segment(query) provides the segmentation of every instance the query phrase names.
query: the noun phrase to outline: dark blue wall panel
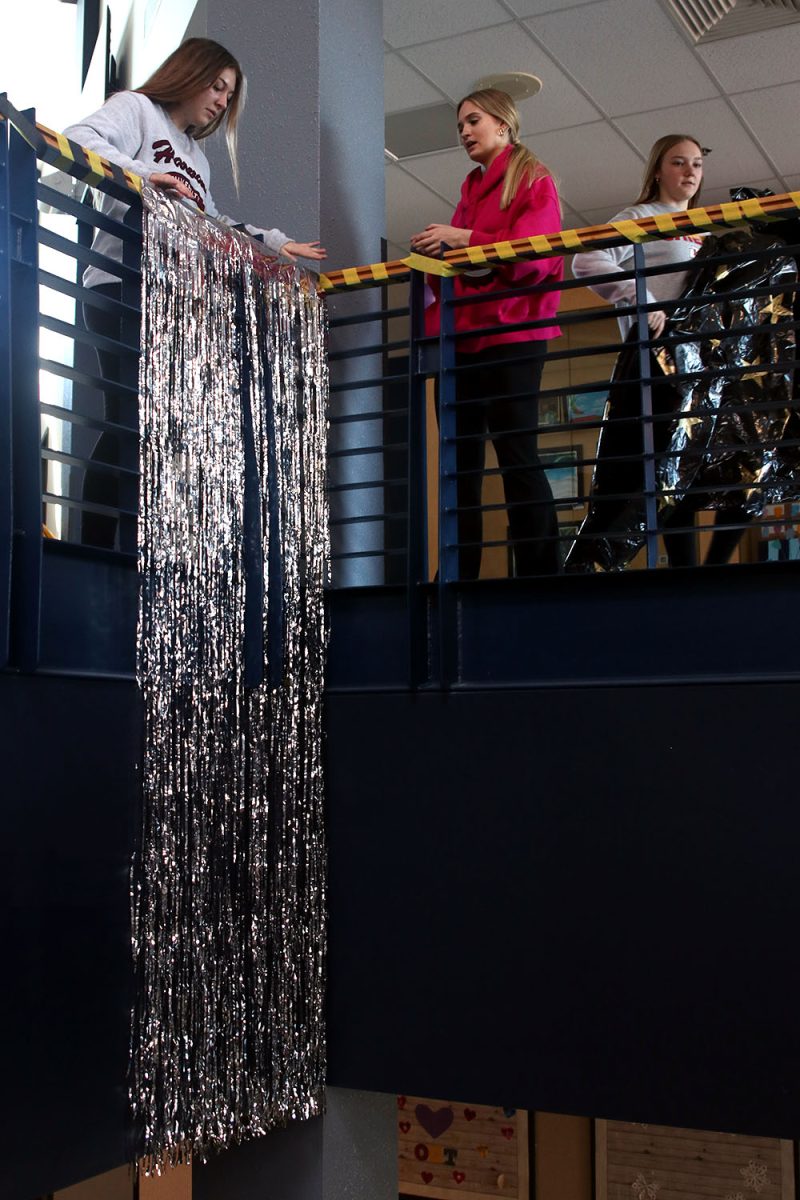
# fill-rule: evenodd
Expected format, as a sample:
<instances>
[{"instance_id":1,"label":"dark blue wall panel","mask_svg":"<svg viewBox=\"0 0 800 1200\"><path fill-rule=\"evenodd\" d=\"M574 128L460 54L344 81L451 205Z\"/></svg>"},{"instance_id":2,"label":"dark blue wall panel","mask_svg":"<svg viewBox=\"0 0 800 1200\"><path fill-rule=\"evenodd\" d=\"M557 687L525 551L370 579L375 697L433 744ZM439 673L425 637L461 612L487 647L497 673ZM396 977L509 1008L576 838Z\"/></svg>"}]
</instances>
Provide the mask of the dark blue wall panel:
<instances>
[{"instance_id":1,"label":"dark blue wall panel","mask_svg":"<svg viewBox=\"0 0 800 1200\"><path fill-rule=\"evenodd\" d=\"M330 696L328 703L329 816L331 852L330 1081L337 1086L396 1091L599 1116L795 1137L800 1126L800 1027L797 1020L800 821L794 760L800 686L751 684L740 686L626 687L436 695Z\"/></svg>"},{"instance_id":2,"label":"dark blue wall panel","mask_svg":"<svg viewBox=\"0 0 800 1200\"><path fill-rule=\"evenodd\" d=\"M125 1162L129 1158L126 1082L131 996L131 967L128 871L137 813L137 780L133 766L138 753L139 719L134 684L0 675L0 752L3 764L1 893L4 994L7 1013L3 1026L2 1115L4 1152L0 1166L0 1194L7 1200L27 1200Z\"/></svg>"}]
</instances>

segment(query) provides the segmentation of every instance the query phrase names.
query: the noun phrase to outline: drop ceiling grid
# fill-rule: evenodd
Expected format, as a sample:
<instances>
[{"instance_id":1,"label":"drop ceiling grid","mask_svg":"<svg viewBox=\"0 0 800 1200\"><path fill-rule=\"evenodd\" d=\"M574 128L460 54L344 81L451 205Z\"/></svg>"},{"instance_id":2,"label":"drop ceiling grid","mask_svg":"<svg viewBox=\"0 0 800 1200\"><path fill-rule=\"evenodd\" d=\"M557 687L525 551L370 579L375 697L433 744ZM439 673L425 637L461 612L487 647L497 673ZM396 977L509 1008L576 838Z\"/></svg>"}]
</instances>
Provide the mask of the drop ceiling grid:
<instances>
[{"instance_id":1,"label":"drop ceiling grid","mask_svg":"<svg viewBox=\"0 0 800 1200\"><path fill-rule=\"evenodd\" d=\"M529 70L543 77L543 93L520 105L524 136L560 178L566 207L565 228L599 222L635 197L646 153L654 138L673 128L687 128L715 150L707 165L706 202L726 198L728 187L741 182L783 190L800 169L800 136L788 116L797 110L797 91L773 85L800 84L800 24L696 47L680 34L658 0L385 0L387 55L387 112L411 110L446 97L453 101L483 75L506 70ZM444 151L404 160L400 171L387 170L387 235L396 246L405 245L407 234L430 221L444 219L442 197L453 206L470 163L461 152ZM496 23L499 9L510 19Z\"/></svg>"}]
</instances>

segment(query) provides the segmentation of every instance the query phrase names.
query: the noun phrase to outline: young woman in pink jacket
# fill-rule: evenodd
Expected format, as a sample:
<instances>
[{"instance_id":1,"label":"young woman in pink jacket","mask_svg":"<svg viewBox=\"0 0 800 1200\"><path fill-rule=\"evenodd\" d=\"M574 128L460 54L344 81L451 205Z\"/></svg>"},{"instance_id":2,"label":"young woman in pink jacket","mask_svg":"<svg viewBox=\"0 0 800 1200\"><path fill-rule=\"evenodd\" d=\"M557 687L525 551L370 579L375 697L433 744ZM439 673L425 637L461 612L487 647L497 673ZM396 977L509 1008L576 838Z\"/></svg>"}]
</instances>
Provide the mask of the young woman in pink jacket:
<instances>
[{"instance_id":1,"label":"young woman in pink jacket","mask_svg":"<svg viewBox=\"0 0 800 1200\"><path fill-rule=\"evenodd\" d=\"M560 255L544 259L497 267L488 272L458 276L455 282L456 297L483 295L482 302L455 307L456 353L457 372L457 435L459 571L462 580L479 576L482 533L481 492L487 434L494 444L503 481L517 576L559 573L558 528L552 492L538 454L538 396L548 339L561 335L555 319L560 294L558 288L534 293L515 290L562 279L563 265ZM439 255L442 246L460 248L559 231L562 222L556 184L549 170L519 141L519 117L512 98L498 89L484 89L466 96L458 105L458 130L463 147L476 167L463 182L460 200L450 224L431 224L411 239L412 248L424 254ZM439 329L439 294L433 279L435 298L426 315L426 331L434 335ZM512 328L526 322L538 322L534 328Z\"/></svg>"}]
</instances>

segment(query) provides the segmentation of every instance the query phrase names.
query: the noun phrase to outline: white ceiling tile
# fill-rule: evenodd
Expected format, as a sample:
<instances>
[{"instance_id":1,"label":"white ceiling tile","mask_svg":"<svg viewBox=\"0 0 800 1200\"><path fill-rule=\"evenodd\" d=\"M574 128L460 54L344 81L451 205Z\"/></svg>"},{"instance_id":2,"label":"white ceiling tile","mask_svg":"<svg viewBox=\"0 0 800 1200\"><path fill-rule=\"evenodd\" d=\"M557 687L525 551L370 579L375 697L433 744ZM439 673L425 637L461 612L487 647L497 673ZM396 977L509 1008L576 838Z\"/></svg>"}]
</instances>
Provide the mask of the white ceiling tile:
<instances>
[{"instance_id":1,"label":"white ceiling tile","mask_svg":"<svg viewBox=\"0 0 800 1200\"><path fill-rule=\"evenodd\" d=\"M550 168L558 180L563 198L573 209L582 211L607 205L609 213L625 206L636 192L642 171L642 161L618 134L605 121L573 128L566 135L562 130L524 139L531 148Z\"/></svg>"},{"instance_id":2,"label":"white ceiling tile","mask_svg":"<svg viewBox=\"0 0 800 1200\"><path fill-rule=\"evenodd\" d=\"M705 161L705 179L708 187L727 187L767 177L775 173L736 115L724 100L718 99L699 104L687 104L652 112L618 118L616 123L646 157L655 139L669 132L685 132L699 139L701 145L712 147L712 152ZM632 180L633 195L637 194L639 179Z\"/></svg>"},{"instance_id":3,"label":"white ceiling tile","mask_svg":"<svg viewBox=\"0 0 800 1200\"><path fill-rule=\"evenodd\" d=\"M404 168L417 179L446 198L452 210L458 201L462 182L466 176L475 167L462 149L426 155L404 160Z\"/></svg>"},{"instance_id":4,"label":"white ceiling tile","mask_svg":"<svg viewBox=\"0 0 800 1200\"><path fill-rule=\"evenodd\" d=\"M789 191L793 191L800 190L800 175L788 175L784 177L786 186Z\"/></svg>"},{"instance_id":5,"label":"white ceiling tile","mask_svg":"<svg viewBox=\"0 0 800 1200\"><path fill-rule=\"evenodd\" d=\"M438 196L418 180L410 176L401 168L393 164L386 169L386 191L387 237L398 246L407 246L411 235L433 222L447 222L452 214L452 206Z\"/></svg>"},{"instance_id":6,"label":"white ceiling tile","mask_svg":"<svg viewBox=\"0 0 800 1200\"><path fill-rule=\"evenodd\" d=\"M800 113L800 83L792 83L731 96L732 103L743 116L780 173L796 171L800 166L800 126L796 120L786 120L783 115Z\"/></svg>"},{"instance_id":7,"label":"white ceiling tile","mask_svg":"<svg viewBox=\"0 0 800 1200\"><path fill-rule=\"evenodd\" d=\"M385 77L384 81L385 111L389 113L443 101L442 95L415 70L397 54L386 54L385 59Z\"/></svg>"},{"instance_id":8,"label":"white ceiling tile","mask_svg":"<svg viewBox=\"0 0 800 1200\"><path fill-rule=\"evenodd\" d=\"M528 20L526 24L563 66L610 116L719 95L718 91L689 46L681 37L661 6L649 0L603 0L597 3L550 13Z\"/></svg>"},{"instance_id":9,"label":"white ceiling tile","mask_svg":"<svg viewBox=\"0 0 800 1200\"><path fill-rule=\"evenodd\" d=\"M518 17L528 17L556 11L561 11L567 8L580 6L585 7L586 0L506 0L507 5Z\"/></svg>"},{"instance_id":10,"label":"white ceiling tile","mask_svg":"<svg viewBox=\"0 0 800 1200\"><path fill-rule=\"evenodd\" d=\"M715 41L698 47L697 52L708 65L725 90L732 93L800 80L800 22L759 33Z\"/></svg>"},{"instance_id":11,"label":"white ceiling tile","mask_svg":"<svg viewBox=\"0 0 800 1200\"><path fill-rule=\"evenodd\" d=\"M416 47L405 52L405 57L420 69L455 101L468 92L478 79L490 74L514 71L532 72L542 79L543 87L540 94L519 104L523 133L564 127L596 120L599 115L596 109L539 48L518 23L513 22L495 28L466 34L450 39L445 49L440 42Z\"/></svg>"},{"instance_id":12,"label":"white ceiling tile","mask_svg":"<svg viewBox=\"0 0 800 1200\"><path fill-rule=\"evenodd\" d=\"M468 31L500 23L508 19L508 13L497 0L384 0L383 6L385 42L396 48L439 38L446 38Z\"/></svg>"}]
</instances>

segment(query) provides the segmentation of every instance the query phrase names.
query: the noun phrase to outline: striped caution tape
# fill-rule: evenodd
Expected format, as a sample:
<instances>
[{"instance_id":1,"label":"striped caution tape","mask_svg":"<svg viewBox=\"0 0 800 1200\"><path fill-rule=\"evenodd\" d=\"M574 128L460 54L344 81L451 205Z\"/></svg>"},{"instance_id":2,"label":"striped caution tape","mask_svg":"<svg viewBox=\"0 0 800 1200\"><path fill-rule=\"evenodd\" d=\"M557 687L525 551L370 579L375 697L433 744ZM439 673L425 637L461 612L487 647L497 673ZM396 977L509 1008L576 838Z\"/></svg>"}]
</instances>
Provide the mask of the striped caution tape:
<instances>
[{"instance_id":1,"label":"striped caution tape","mask_svg":"<svg viewBox=\"0 0 800 1200\"><path fill-rule=\"evenodd\" d=\"M320 277L320 285L323 291L337 291L405 277L412 269L447 277L471 266L522 261L534 254L543 257L619 244L620 235L631 243L727 228L754 219L769 220L793 215L800 211L800 190L788 193L657 215L636 220L627 220L544 235L537 235L475 247L471 246L447 252L442 259L433 259L417 254L383 264L373 264L329 273Z\"/></svg>"},{"instance_id":2,"label":"striped caution tape","mask_svg":"<svg viewBox=\"0 0 800 1200\"><path fill-rule=\"evenodd\" d=\"M584 228L503 241L482 246L470 246L448 252L440 259L413 253L402 259L347 268L318 276L321 291L330 292L401 280L414 270L442 277L458 275L472 266L523 261L534 255L542 257L618 244L620 236L633 243L696 232L707 232L756 219L767 220L790 216L800 211L800 190L772 196L754 198ZM119 198L141 193L144 181L139 175L124 169L41 124L31 122L10 104L3 92L0 96L0 120L7 119L42 160L92 186L98 186Z\"/></svg>"},{"instance_id":3,"label":"striped caution tape","mask_svg":"<svg viewBox=\"0 0 800 1200\"><path fill-rule=\"evenodd\" d=\"M107 160L96 153L73 142L62 134L38 123L33 123L10 104L4 94L0 96L0 118L5 118L34 150L39 159L92 186L99 186L122 200L132 193L140 195L144 182L140 176Z\"/></svg>"}]
</instances>

